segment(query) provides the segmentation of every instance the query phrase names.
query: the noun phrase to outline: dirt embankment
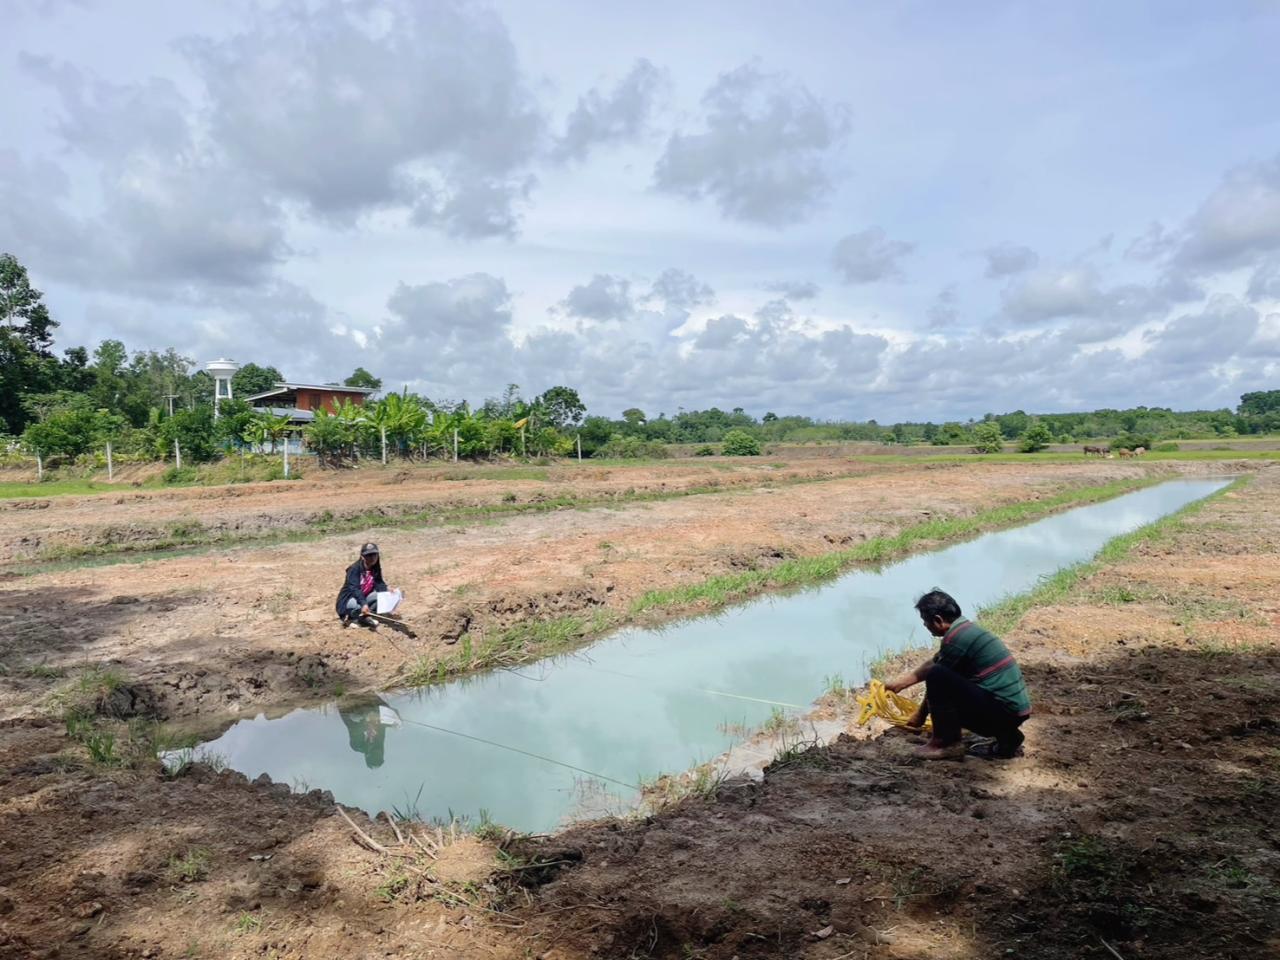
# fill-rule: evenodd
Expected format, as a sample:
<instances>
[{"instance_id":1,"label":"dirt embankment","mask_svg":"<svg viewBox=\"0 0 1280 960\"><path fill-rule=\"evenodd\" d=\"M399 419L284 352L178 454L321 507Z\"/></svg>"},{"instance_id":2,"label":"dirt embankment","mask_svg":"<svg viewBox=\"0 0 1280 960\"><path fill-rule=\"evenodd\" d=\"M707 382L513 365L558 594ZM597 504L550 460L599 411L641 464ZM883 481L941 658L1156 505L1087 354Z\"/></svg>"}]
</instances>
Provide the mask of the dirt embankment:
<instances>
[{"instance_id":1,"label":"dirt embankment","mask_svg":"<svg viewBox=\"0 0 1280 960\"><path fill-rule=\"evenodd\" d=\"M920 764L903 738L842 742L771 770L760 785L724 787L713 799L690 799L644 822L595 824L512 849L513 861L472 840L449 846L439 860L388 856L364 850L324 796L196 767L179 777L94 765L56 722L26 719L0 724L0 956L110 958L520 957L888 958L1250 958L1280 955L1280 520L1280 475L1268 470L1239 493L1215 502L1175 532L1086 582L1061 606L1032 611L1008 639L1026 667L1036 702L1025 758L1006 763ZM837 486L786 509L743 514L779 494L702 497L690 513L664 514L676 501L618 513L561 515L558 522L611 521L609 542L649 577L630 590L726 567L716 548L766 543L813 520L802 541L816 548L842 517L848 532L871 516L888 526L923 509L919 498L951 496L947 509L972 510L1020 484L1079 482L1075 475L997 476L994 470L944 485L924 476L893 490ZM27 601L27 586L89 595L59 629L84 616L82 645L62 655L102 657L92 638L106 627L129 665L164 673L184 654L210 670L225 652L161 632L198 603L146 617L138 607L170 597L183 560L73 573L87 581L25 581L6 609ZM434 574L474 585L504 568L517 575L493 581L494 595L509 594L560 566L579 577L583 538L601 539L593 529L548 530L539 516L454 535L464 545L443 555L464 567ZM204 603L224 613L242 609L226 595L276 575L293 557L255 550L235 562L254 565L244 580L186 568L213 589ZM289 618L264 610L240 649L276 657L272 630ZM392 827L356 819L378 842L393 843ZM342 639L315 626L309 651ZM110 592L142 602L100 605L96 597ZM469 552L484 548L487 561L466 567ZM397 550L413 551L416 533L396 540ZM5 683L38 683L11 673ZM39 650L23 646L23 665Z\"/></svg>"},{"instance_id":2,"label":"dirt embankment","mask_svg":"<svg viewBox=\"0 0 1280 960\"><path fill-rule=\"evenodd\" d=\"M996 505L1044 498L1066 489L1143 476L1144 466L1096 462L1075 464L894 467L861 475L785 486L755 483L738 489L592 510L569 510L509 517L498 523L357 532L314 541L41 573L7 582L0 594L0 661L11 669L0 681L5 697L0 717L27 714L58 683L55 673L88 664L110 664L151 688L164 719L222 718L242 711L392 685L398 672L420 659L448 657L462 634L481 639L520 623L604 611L621 618L645 591L701 582L710 576L843 549L932 518L971 516ZM333 606L344 568L369 536L379 541L389 582L405 589L418 638L339 627ZM601 478L602 490L640 482L614 471ZM222 501L191 499L214 517L224 509Z\"/></svg>"}]
</instances>

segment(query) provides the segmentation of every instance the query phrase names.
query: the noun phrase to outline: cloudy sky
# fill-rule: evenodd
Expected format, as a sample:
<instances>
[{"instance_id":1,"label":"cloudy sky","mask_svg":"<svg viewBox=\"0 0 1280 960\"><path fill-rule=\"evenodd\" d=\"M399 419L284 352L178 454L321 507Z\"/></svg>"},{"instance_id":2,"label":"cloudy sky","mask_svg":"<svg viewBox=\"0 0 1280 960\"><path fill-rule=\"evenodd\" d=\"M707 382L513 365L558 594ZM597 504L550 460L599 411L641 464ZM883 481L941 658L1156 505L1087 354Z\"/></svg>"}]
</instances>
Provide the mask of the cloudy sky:
<instances>
[{"instance_id":1,"label":"cloudy sky","mask_svg":"<svg viewBox=\"0 0 1280 960\"><path fill-rule=\"evenodd\" d=\"M173 346L202 361L221 355L275 365L293 380L338 380L358 365L433 398L483 399L515 381L531 394L561 382L579 389L592 411L613 415L636 404L652 415L713 405L844 418L963 418L1003 410L1053 411L1142 404L1192 408L1234 406L1241 392L1280 386L1280 4L1261 1L1123 3L710 2L538 0L175 4L120 0L0 0L0 246L25 262L61 324L59 347L117 337L133 348Z\"/></svg>"}]
</instances>

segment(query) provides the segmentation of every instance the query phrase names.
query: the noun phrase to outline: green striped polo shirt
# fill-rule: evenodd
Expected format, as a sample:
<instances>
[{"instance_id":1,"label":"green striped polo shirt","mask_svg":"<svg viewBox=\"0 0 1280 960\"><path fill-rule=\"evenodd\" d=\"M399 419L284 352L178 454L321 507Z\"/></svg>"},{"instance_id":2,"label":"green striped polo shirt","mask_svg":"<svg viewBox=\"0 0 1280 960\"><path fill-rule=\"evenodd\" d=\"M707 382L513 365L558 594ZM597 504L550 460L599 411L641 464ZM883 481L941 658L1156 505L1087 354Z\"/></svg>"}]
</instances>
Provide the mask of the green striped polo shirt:
<instances>
[{"instance_id":1,"label":"green striped polo shirt","mask_svg":"<svg viewBox=\"0 0 1280 960\"><path fill-rule=\"evenodd\" d=\"M1016 715L1025 717L1031 713L1031 703L1024 679L1017 662L1000 638L965 618L958 618L941 639L941 646L933 661L948 667L987 690Z\"/></svg>"}]
</instances>

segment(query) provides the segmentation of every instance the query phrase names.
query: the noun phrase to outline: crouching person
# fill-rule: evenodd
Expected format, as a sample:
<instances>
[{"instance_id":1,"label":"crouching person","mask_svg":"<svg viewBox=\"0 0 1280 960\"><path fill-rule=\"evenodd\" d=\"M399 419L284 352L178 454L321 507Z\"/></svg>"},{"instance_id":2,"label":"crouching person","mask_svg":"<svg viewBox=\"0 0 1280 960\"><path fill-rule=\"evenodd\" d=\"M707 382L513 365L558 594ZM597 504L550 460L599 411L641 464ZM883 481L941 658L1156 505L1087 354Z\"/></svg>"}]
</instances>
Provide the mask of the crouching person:
<instances>
[{"instance_id":1,"label":"crouching person","mask_svg":"<svg viewBox=\"0 0 1280 960\"><path fill-rule=\"evenodd\" d=\"M344 583L336 603L336 610L345 627L354 621L363 626L375 626L376 622L370 617L371 607L376 606L378 592L388 590L381 570L379 550L375 543L370 542L363 545L356 561L347 568Z\"/></svg>"},{"instance_id":2,"label":"crouching person","mask_svg":"<svg viewBox=\"0 0 1280 960\"><path fill-rule=\"evenodd\" d=\"M950 759L965 756L962 729L995 739L991 742L978 744L969 752L988 758L1010 758L1019 755L1024 736L1019 728L1032 711L1028 691L1018 664L1000 638L963 617L959 605L949 594L935 588L916 601L916 608L925 627L940 640L940 648L932 660L884 685L887 689L896 693L923 681L926 687L926 697L911 724L920 727L929 716L933 722L933 738L915 752L924 759Z\"/></svg>"}]
</instances>

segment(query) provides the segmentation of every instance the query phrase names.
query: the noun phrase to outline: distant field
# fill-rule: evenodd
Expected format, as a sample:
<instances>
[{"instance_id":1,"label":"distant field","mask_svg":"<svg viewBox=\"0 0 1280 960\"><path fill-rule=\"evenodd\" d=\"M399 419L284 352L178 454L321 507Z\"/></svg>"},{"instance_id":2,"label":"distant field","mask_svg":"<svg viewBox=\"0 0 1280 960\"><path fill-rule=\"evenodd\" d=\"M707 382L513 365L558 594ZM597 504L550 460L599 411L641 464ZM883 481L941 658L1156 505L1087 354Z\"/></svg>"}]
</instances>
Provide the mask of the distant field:
<instances>
[{"instance_id":1,"label":"distant field","mask_svg":"<svg viewBox=\"0 0 1280 960\"><path fill-rule=\"evenodd\" d=\"M489 463L391 463L386 466L367 462L362 468L376 474L389 470L438 471L434 478L446 480L500 479L505 480L547 480L549 466L564 471L610 468L658 468L677 460L685 469L698 463L711 471L731 470L731 465L756 466L769 458L788 461L839 460L873 458L878 462L958 461L1015 462L1066 462L1085 458L1082 444L1054 444L1038 454L1017 453L1016 444L1008 443L1001 454L975 454L969 446L889 445L868 442L798 444L766 443L762 458L699 457L694 454L706 444L671 444L667 459L604 460L567 458L544 465L504 461ZM90 478L53 479L36 483L32 471L9 469L0 474L0 499L43 498L67 495L92 495L130 490L188 486L211 486L278 479L278 458L256 457L247 469L234 458L198 467L193 478L182 484L164 484L161 478L167 464L134 464L117 469L115 482L107 482L104 469ZM1280 460L1280 436L1177 440L1178 451L1145 453L1143 461L1187 460ZM310 479L358 476L350 471L318 471L311 457L295 459L294 472ZM1089 440L1089 445L1107 446L1108 440Z\"/></svg>"}]
</instances>

